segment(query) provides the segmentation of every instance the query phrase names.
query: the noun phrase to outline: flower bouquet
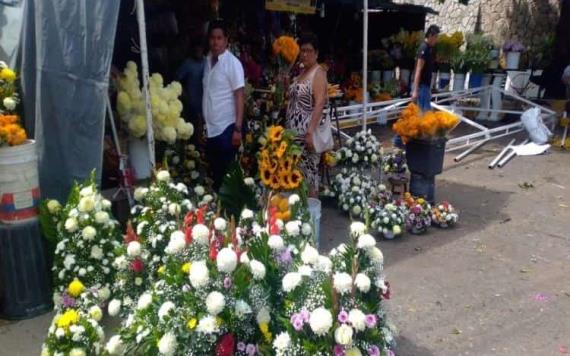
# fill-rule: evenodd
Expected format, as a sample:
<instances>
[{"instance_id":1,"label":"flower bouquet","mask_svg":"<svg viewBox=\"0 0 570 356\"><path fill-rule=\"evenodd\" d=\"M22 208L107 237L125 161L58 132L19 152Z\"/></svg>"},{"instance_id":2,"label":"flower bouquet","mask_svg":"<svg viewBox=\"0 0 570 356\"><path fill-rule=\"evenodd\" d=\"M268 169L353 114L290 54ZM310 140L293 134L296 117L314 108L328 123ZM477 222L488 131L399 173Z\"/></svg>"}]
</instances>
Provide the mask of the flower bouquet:
<instances>
[{"instance_id":1,"label":"flower bouquet","mask_svg":"<svg viewBox=\"0 0 570 356\"><path fill-rule=\"evenodd\" d=\"M453 227L457 223L459 216L457 212L449 202L445 201L433 207L431 211L431 215L432 223L437 226L441 228L446 228Z\"/></svg>"},{"instance_id":2,"label":"flower bouquet","mask_svg":"<svg viewBox=\"0 0 570 356\"><path fill-rule=\"evenodd\" d=\"M381 144L370 130L359 132L352 138L346 141L345 145L336 152L336 158L339 164L361 168L374 168L380 166L382 160L383 150Z\"/></svg>"},{"instance_id":3,"label":"flower bouquet","mask_svg":"<svg viewBox=\"0 0 570 356\"><path fill-rule=\"evenodd\" d=\"M19 98L16 85L17 74L12 69L7 66L5 62L0 61L0 148L6 146L15 146L23 144L26 141L27 137L25 130L21 126L19 116L14 113L19 102Z\"/></svg>"},{"instance_id":4,"label":"flower bouquet","mask_svg":"<svg viewBox=\"0 0 570 356\"><path fill-rule=\"evenodd\" d=\"M382 170L384 174L389 176L392 175L400 176L405 174L407 170L407 164L405 152L404 150L396 149L390 153L384 155L382 163Z\"/></svg>"},{"instance_id":5,"label":"flower bouquet","mask_svg":"<svg viewBox=\"0 0 570 356\"><path fill-rule=\"evenodd\" d=\"M336 175L333 183L332 190L337 198L339 207L344 211L348 212L351 216L360 218L364 212L369 200L371 196L375 195L376 185L369 176L360 174L361 173L344 168Z\"/></svg>"},{"instance_id":6,"label":"flower bouquet","mask_svg":"<svg viewBox=\"0 0 570 356\"><path fill-rule=\"evenodd\" d=\"M434 140L440 138L444 138L459 122L458 116L442 111L422 113L416 104L410 103L401 113L398 120L393 126L394 132L401 136L405 143L411 140Z\"/></svg>"},{"instance_id":7,"label":"flower bouquet","mask_svg":"<svg viewBox=\"0 0 570 356\"><path fill-rule=\"evenodd\" d=\"M421 234L425 233L430 226L432 222L431 217L431 207L429 203L423 198L419 198L408 202L408 214L406 220L406 228L413 234Z\"/></svg>"},{"instance_id":8,"label":"flower bouquet","mask_svg":"<svg viewBox=\"0 0 570 356\"><path fill-rule=\"evenodd\" d=\"M387 239L393 239L399 236L403 233L406 220L406 210L392 203L388 203L383 206L381 205L370 206L370 226L375 229Z\"/></svg>"}]
</instances>

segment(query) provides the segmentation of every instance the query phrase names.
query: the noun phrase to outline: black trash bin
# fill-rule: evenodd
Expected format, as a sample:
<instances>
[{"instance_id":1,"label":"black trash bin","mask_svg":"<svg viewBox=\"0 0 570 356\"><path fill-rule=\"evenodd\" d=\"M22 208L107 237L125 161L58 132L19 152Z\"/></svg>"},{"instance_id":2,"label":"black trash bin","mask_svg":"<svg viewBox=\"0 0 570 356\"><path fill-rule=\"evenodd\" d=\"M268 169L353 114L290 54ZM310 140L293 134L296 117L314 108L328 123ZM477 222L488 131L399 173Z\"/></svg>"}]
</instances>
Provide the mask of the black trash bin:
<instances>
[{"instance_id":1,"label":"black trash bin","mask_svg":"<svg viewBox=\"0 0 570 356\"><path fill-rule=\"evenodd\" d=\"M51 287L46 259L46 250L40 230L39 222L35 220L27 222L22 222L15 225L8 225L0 224L0 318L12 320L17 320L31 318L52 310L53 306L52 302Z\"/></svg>"},{"instance_id":2,"label":"black trash bin","mask_svg":"<svg viewBox=\"0 0 570 356\"><path fill-rule=\"evenodd\" d=\"M406 145L406 157L409 170L414 173L420 174L426 177L432 177L441 173L443 169L443 167L446 143L447 139L445 137L432 140L422 140L418 139L410 140Z\"/></svg>"}]
</instances>

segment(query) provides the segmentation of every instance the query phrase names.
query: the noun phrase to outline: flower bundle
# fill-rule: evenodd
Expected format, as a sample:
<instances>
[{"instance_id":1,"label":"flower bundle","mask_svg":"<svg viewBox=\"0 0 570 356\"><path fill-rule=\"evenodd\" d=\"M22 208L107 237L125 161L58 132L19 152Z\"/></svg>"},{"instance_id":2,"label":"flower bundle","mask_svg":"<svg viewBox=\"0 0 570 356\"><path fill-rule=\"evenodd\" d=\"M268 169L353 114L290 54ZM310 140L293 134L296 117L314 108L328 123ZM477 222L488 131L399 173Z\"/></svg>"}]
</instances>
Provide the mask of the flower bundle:
<instances>
[{"instance_id":1,"label":"flower bundle","mask_svg":"<svg viewBox=\"0 0 570 356\"><path fill-rule=\"evenodd\" d=\"M178 139L187 140L192 136L194 129L191 123L187 123L181 116L182 110L182 103L178 98L182 92L181 84L175 81L165 86L162 76L155 72L150 78L149 85L150 97L153 119L153 128L156 139L172 144ZM129 61L121 77L117 81L118 92L117 97L117 110L122 121L128 125L129 134L137 139L144 136L147 130L145 114L145 106L138 76L138 71L136 63Z\"/></svg>"},{"instance_id":2,"label":"flower bundle","mask_svg":"<svg viewBox=\"0 0 570 356\"><path fill-rule=\"evenodd\" d=\"M388 203L383 206L381 205L376 205L370 208L370 226L375 229L387 239L392 239L402 234L405 228L406 216L406 211L402 206L398 206L393 203Z\"/></svg>"},{"instance_id":3,"label":"flower bundle","mask_svg":"<svg viewBox=\"0 0 570 356\"><path fill-rule=\"evenodd\" d=\"M450 113L441 111L435 112L429 111L422 114L417 104L411 103L400 113L398 121L393 126L393 131L400 135L405 143L412 139L420 139L429 140L444 137L459 123L458 117Z\"/></svg>"},{"instance_id":4,"label":"flower bundle","mask_svg":"<svg viewBox=\"0 0 570 356\"><path fill-rule=\"evenodd\" d=\"M6 115L0 114L0 147L7 146L16 146L24 143L27 138L25 130L20 126L19 121L19 117L16 115Z\"/></svg>"},{"instance_id":5,"label":"flower bundle","mask_svg":"<svg viewBox=\"0 0 570 356\"><path fill-rule=\"evenodd\" d=\"M377 138L372 133L370 129L366 131L360 131L353 137L346 141L345 145L336 152L336 159L340 164L362 168L367 168L378 167L382 161L383 150L381 145Z\"/></svg>"},{"instance_id":6,"label":"flower bundle","mask_svg":"<svg viewBox=\"0 0 570 356\"><path fill-rule=\"evenodd\" d=\"M358 171L351 170L344 168L336 175L333 183L332 190L337 198L339 207L344 211L348 212L354 217L360 218L368 205L369 198L375 195L376 189L376 185L369 176L360 174Z\"/></svg>"},{"instance_id":7,"label":"flower bundle","mask_svg":"<svg viewBox=\"0 0 570 356\"><path fill-rule=\"evenodd\" d=\"M205 164L200 153L194 144L182 144L184 145L168 148L164 151L164 158L165 166L168 170L172 178L177 181L183 183L188 186L195 185L206 185L206 174L204 170Z\"/></svg>"},{"instance_id":8,"label":"flower bundle","mask_svg":"<svg viewBox=\"0 0 570 356\"><path fill-rule=\"evenodd\" d=\"M514 39L510 40L507 40L503 45L503 52L507 53L510 52L523 52L525 49L524 45L519 41Z\"/></svg>"},{"instance_id":9,"label":"flower bundle","mask_svg":"<svg viewBox=\"0 0 570 356\"><path fill-rule=\"evenodd\" d=\"M449 66L455 57L459 55L461 46L464 44L464 37L462 32L457 31L452 34L440 34L438 37L438 41L435 47L436 61L441 65Z\"/></svg>"},{"instance_id":10,"label":"flower bundle","mask_svg":"<svg viewBox=\"0 0 570 356\"><path fill-rule=\"evenodd\" d=\"M384 174L389 175L402 175L406 173L407 169L407 164L405 152L404 150L397 149L383 156L382 166L382 170Z\"/></svg>"},{"instance_id":11,"label":"flower bundle","mask_svg":"<svg viewBox=\"0 0 570 356\"><path fill-rule=\"evenodd\" d=\"M431 215L432 223L437 226L441 228L445 228L452 227L458 222L459 216L457 212L449 202L445 201L441 203L434 206L431 211Z\"/></svg>"},{"instance_id":12,"label":"flower bundle","mask_svg":"<svg viewBox=\"0 0 570 356\"><path fill-rule=\"evenodd\" d=\"M15 71L8 67L6 63L0 60L0 114L8 114L14 112L19 101L16 84L17 75Z\"/></svg>"},{"instance_id":13,"label":"flower bundle","mask_svg":"<svg viewBox=\"0 0 570 356\"><path fill-rule=\"evenodd\" d=\"M289 36L280 36L272 43L273 54L283 59L289 65L293 64L296 60L300 52L300 48L294 38Z\"/></svg>"},{"instance_id":14,"label":"flower bundle","mask_svg":"<svg viewBox=\"0 0 570 356\"><path fill-rule=\"evenodd\" d=\"M289 130L285 130L282 126L269 126L264 136L260 138L262 145L261 149L258 155L258 162L260 179L262 184L268 189L276 191L287 191L299 188L303 180L302 173L297 167L300 157L301 150L294 142L295 133Z\"/></svg>"},{"instance_id":15,"label":"flower bundle","mask_svg":"<svg viewBox=\"0 0 570 356\"><path fill-rule=\"evenodd\" d=\"M421 198L416 199L412 198L405 203L408 205L408 214L406 220L406 227L411 233L416 234L420 234L425 232L430 227L432 222L431 215L431 206L425 199Z\"/></svg>"}]
</instances>

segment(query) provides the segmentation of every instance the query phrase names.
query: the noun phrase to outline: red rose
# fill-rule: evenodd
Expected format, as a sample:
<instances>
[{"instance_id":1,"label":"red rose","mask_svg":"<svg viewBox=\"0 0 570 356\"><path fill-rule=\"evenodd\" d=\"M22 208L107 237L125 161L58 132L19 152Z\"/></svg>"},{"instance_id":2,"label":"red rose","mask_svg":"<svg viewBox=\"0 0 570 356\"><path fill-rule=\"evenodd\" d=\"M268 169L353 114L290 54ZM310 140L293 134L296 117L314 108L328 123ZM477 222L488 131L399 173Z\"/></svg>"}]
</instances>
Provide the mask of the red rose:
<instances>
[{"instance_id":1,"label":"red rose","mask_svg":"<svg viewBox=\"0 0 570 356\"><path fill-rule=\"evenodd\" d=\"M231 334L226 334L221 337L217 346L216 347L215 355L218 356L231 356L234 354L235 340L233 335Z\"/></svg>"},{"instance_id":2,"label":"red rose","mask_svg":"<svg viewBox=\"0 0 570 356\"><path fill-rule=\"evenodd\" d=\"M136 273L140 273L143 271L144 267L142 260L138 259L138 258L132 261L130 266L132 270Z\"/></svg>"}]
</instances>

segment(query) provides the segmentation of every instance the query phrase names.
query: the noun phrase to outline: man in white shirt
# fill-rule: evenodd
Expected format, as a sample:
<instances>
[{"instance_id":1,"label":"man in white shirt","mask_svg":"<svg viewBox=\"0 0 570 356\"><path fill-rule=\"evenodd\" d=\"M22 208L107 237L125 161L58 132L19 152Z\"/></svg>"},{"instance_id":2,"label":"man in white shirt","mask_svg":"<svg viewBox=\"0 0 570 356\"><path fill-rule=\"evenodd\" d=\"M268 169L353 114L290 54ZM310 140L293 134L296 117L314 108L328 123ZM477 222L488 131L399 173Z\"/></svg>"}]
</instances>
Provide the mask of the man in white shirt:
<instances>
[{"instance_id":1,"label":"man in white shirt","mask_svg":"<svg viewBox=\"0 0 570 356\"><path fill-rule=\"evenodd\" d=\"M241 62L227 49L228 43L228 34L225 24L220 21L215 21L210 24L208 32L209 47L210 51L206 59L203 81L203 115L205 120L207 132L207 141L206 150L216 192L220 187L230 164L235 160L235 156L241 143L244 106L244 89L245 85L244 72Z\"/></svg>"}]
</instances>

